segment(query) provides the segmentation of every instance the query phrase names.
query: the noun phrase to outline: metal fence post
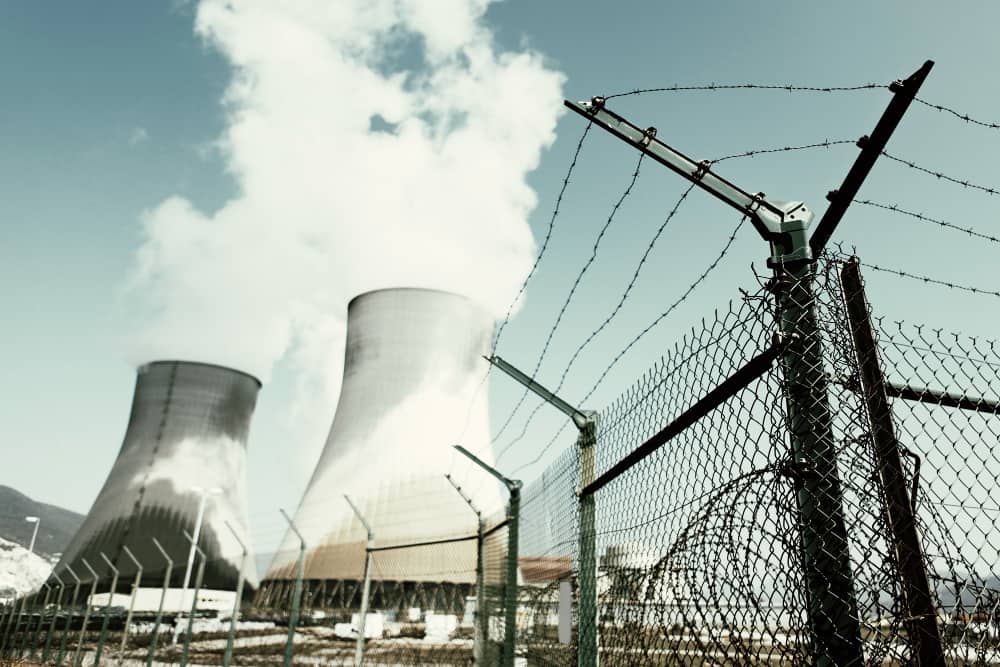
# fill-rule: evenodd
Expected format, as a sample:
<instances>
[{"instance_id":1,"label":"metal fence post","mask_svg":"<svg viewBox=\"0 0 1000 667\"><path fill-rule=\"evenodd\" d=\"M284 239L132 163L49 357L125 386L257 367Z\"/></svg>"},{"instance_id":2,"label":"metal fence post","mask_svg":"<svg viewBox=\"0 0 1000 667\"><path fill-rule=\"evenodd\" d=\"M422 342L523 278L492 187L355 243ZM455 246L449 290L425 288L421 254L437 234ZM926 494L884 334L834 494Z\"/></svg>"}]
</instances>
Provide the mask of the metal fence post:
<instances>
[{"instance_id":1,"label":"metal fence post","mask_svg":"<svg viewBox=\"0 0 1000 667\"><path fill-rule=\"evenodd\" d=\"M1 655L5 646L6 632L9 625L10 619L12 616L13 605L9 605L5 604L0 615L0 624L3 628L3 630L0 634L0 653Z\"/></svg>"},{"instance_id":2,"label":"metal fence post","mask_svg":"<svg viewBox=\"0 0 1000 667\"><path fill-rule=\"evenodd\" d=\"M64 625L60 640L60 645L55 664L55 667L60 667L66 650L69 631L74 614L81 584L80 579L70 565L66 565L66 569L74 579L75 583L73 595L69 608L66 615L66 621Z\"/></svg>"},{"instance_id":3,"label":"metal fence post","mask_svg":"<svg viewBox=\"0 0 1000 667\"><path fill-rule=\"evenodd\" d=\"M73 667L78 667L81 658L80 654L84 638L90 618L92 598L95 594L98 581L98 576L85 558L81 558L81 562L90 572L92 577L92 581L90 593L85 600L85 606L84 615L78 639L78 643L73 656L72 663Z\"/></svg>"},{"instance_id":4,"label":"metal fence post","mask_svg":"<svg viewBox=\"0 0 1000 667\"><path fill-rule=\"evenodd\" d=\"M596 526L596 501L594 493L582 493L584 489L595 481L596 412L575 408L508 362L495 355L485 359L570 418L579 431L577 443L579 458L579 512L578 549L579 559L578 616L578 667L597 667L599 660L598 637L599 633L597 587ZM516 518L514 524L516 542Z\"/></svg>"},{"instance_id":5,"label":"metal fence post","mask_svg":"<svg viewBox=\"0 0 1000 667\"><path fill-rule=\"evenodd\" d=\"M113 574L111 585L108 592L108 600L105 606L101 629L95 652L93 667L99 666L104 644L105 642L113 599L117 586L119 571L103 551L99 554Z\"/></svg>"},{"instance_id":6,"label":"metal fence post","mask_svg":"<svg viewBox=\"0 0 1000 667\"><path fill-rule=\"evenodd\" d=\"M518 549L519 529L518 522L520 510L520 494L523 482L509 479L461 446L456 445L455 449L503 483L509 492L509 501L507 511L508 544L507 553L507 562L504 591L505 627L501 666L506 667L514 667L516 648L516 616L518 604Z\"/></svg>"},{"instance_id":7,"label":"metal fence post","mask_svg":"<svg viewBox=\"0 0 1000 667\"><path fill-rule=\"evenodd\" d=\"M21 599L19 609L9 633L5 640L4 650L11 655L16 655L16 649L18 637L18 632L21 625L21 621L25 611L28 596L24 595Z\"/></svg>"},{"instance_id":8,"label":"metal fence post","mask_svg":"<svg viewBox=\"0 0 1000 667\"><path fill-rule=\"evenodd\" d=\"M478 666L485 664L485 645L488 629L486 625L488 618L485 612L485 521L480 510L476 506L473 501L452 478L449 473L444 476L477 516L476 593L476 606L474 616L474 631L473 664Z\"/></svg>"},{"instance_id":9,"label":"metal fence post","mask_svg":"<svg viewBox=\"0 0 1000 667\"><path fill-rule=\"evenodd\" d=\"M235 598L228 633L226 646L223 658L223 667L229 667L232 657L236 625L238 619L242 598L244 583L245 568L248 554L248 550L236 531L228 521L224 522L240 546L242 551L241 561Z\"/></svg>"},{"instance_id":10,"label":"metal fence post","mask_svg":"<svg viewBox=\"0 0 1000 667\"><path fill-rule=\"evenodd\" d=\"M304 565L306 546L306 542L290 518L283 509L278 509L300 541L300 550L297 567L297 572L288 624L288 635L284 652L284 667L291 667L294 648L294 636L298 620L299 609L302 595L302 585L304 574Z\"/></svg>"},{"instance_id":11,"label":"metal fence post","mask_svg":"<svg viewBox=\"0 0 1000 667\"><path fill-rule=\"evenodd\" d=\"M26 594L24 598L25 602L23 606L27 612L25 617L23 626L14 641L15 657L22 657L28 645L28 637L33 621L34 612L37 607L37 592L33 594ZM28 606L30 599L30 609Z\"/></svg>"},{"instance_id":12,"label":"metal fence post","mask_svg":"<svg viewBox=\"0 0 1000 667\"><path fill-rule=\"evenodd\" d=\"M125 652L135 605L137 595L141 582L143 571L142 565L127 546L123 546L123 550L136 566L137 570L136 578L133 582L131 589L130 602L123 630L121 643L119 649L118 661L119 665L123 662Z\"/></svg>"},{"instance_id":13,"label":"metal fence post","mask_svg":"<svg viewBox=\"0 0 1000 667\"><path fill-rule=\"evenodd\" d=\"M814 645L814 660L817 667L860 667L863 663L859 615L854 591L848 540L828 396L828 387L814 307L813 270L805 228L809 221L782 223L784 239L772 240L772 256L768 263L774 268L778 325L782 346L781 356L788 429L792 458L790 473L795 481L803 569L807 594L808 612Z\"/></svg>"},{"instance_id":14,"label":"metal fence post","mask_svg":"<svg viewBox=\"0 0 1000 667\"><path fill-rule=\"evenodd\" d=\"M597 582L596 524L596 499L593 493L579 495L579 542L578 667L596 667L599 663L598 634L599 628ZM588 414L588 419L580 431L578 438L579 472L579 489L584 489L595 480L596 415Z\"/></svg>"},{"instance_id":15,"label":"metal fence post","mask_svg":"<svg viewBox=\"0 0 1000 667\"><path fill-rule=\"evenodd\" d=\"M43 604L39 612L39 619L32 637L32 640L29 653L29 658L34 659L38 643L39 635L45 620L45 614L48 607L51 594L51 588L47 583L42 585L46 590L46 592Z\"/></svg>"},{"instance_id":16,"label":"metal fence post","mask_svg":"<svg viewBox=\"0 0 1000 667\"><path fill-rule=\"evenodd\" d=\"M59 575L53 572L51 577L55 578L59 585L59 592L56 601L56 607L53 611L52 619L50 623L42 653L41 662L46 663L50 655L51 645L57 625L57 623L62 606L62 601L65 590L65 585Z\"/></svg>"},{"instance_id":17,"label":"metal fence post","mask_svg":"<svg viewBox=\"0 0 1000 667\"><path fill-rule=\"evenodd\" d=\"M859 370L859 380L869 419L887 520L892 532L892 540L898 565L901 588L904 598L909 636L914 644L918 667L944 667L945 661L933 600L924 563L923 552L916 525L915 510L910 499L882 371L857 258L853 256L841 269L841 282Z\"/></svg>"},{"instance_id":18,"label":"metal fence post","mask_svg":"<svg viewBox=\"0 0 1000 667\"><path fill-rule=\"evenodd\" d=\"M204 575L207 559L207 555L203 550L198 547L195 539L185 531L183 531L184 535L194 547L200 559L196 577L194 593L189 616L188 616L180 663L180 667L186 667L188 660L191 636L192 635L194 618L197 611L198 599Z\"/></svg>"},{"instance_id":19,"label":"metal fence post","mask_svg":"<svg viewBox=\"0 0 1000 667\"><path fill-rule=\"evenodd\" d=\"M358 635L356 643L354 666L358 667L362 664L365 650L365 629L368 610L370 589L372 551L375 538L373 529L349 497L345 493L344 498L367 531L367 539L365 553L362 596L358 627Z\"/></svg>"},{"instance_id":20,"label":"metal fence post","mask_svg":"<svg viewBox=\"0 0 1000 667\"><path fill-rule=\"evenodd\" d=\"M156 649L160 625L162 621L164 604L170 582L174 561L155 537L151 538L156 547L167 562L164 578L163 587L160 598L147 654L146 667L152 667L154 656Z\"/></svg>"}]
</instances>

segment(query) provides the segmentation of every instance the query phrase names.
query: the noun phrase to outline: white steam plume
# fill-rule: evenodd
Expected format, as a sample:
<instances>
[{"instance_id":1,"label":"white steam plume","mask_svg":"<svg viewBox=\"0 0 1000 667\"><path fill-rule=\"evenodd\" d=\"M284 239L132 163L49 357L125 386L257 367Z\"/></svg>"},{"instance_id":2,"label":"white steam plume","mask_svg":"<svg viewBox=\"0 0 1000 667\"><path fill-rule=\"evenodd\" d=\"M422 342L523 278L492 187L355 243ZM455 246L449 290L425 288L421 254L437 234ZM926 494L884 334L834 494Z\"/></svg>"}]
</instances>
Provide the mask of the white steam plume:
<instances>
[{"instance_id":1,"label":"white steam plume","mask_svg":"<svg viewBox=\"0 0 1000 667\"><path fill-rule=\"evenodd\" d=\"M240 193L214 213L203 213L182 197L171 197L143 216L145 234L130 294L148 309L132 352L137 359L180 358L230 365L267 379L275 362L284 357L314 374L303 381L323 398L323 428L328 426L341 368L346 301L359 292L393 286L431 287L467 294L500 315L530 266L534 245L526 220L537 199L525 179L552 141L561 103L562 75L548 68L537 53L500 51L483 19L490 0L203 0L197 6L195 32L230 60L234 74L223 101L227 114L226 130L217 142Z\"/></svg>"}]
</instances>

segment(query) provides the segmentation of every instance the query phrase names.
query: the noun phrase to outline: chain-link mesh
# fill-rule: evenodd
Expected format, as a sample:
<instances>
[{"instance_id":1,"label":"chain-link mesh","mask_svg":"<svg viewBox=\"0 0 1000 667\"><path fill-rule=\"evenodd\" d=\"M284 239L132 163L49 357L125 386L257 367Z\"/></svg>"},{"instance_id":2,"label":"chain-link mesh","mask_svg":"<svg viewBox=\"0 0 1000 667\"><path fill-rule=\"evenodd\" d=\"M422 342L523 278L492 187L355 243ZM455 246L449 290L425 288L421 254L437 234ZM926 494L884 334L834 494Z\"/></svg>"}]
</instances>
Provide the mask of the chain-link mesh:
<instances>
[{"instance_id":1,"label":"chain-link mesh","mask_svg":"<svg viewBox=\"0 0 1000 667\"><path fill-rule=\"evenodd\" d=\"M788 264L690 331L624 394L581 428L580 439L520 492L519 513L501 512L483 521L482 566L449 561L441 544L438 578L476 581L448 591L374 585L370 604L401 630L367 641L364 665L468 664L589 665L758 665L983 665L1000 663L1000 527L1000 454L1000 343L872 317L858 262L834 252L813 263ZM101 613L95 608L82 635L85 591L74 600L67 589L61 612L38 597L6 609L0 619L6 655L47 654L51 664L64 644L64 665L72 659L77 643L92 652ZM332 625L360 609L359 582L340 582L338 589L306 587L294 650L295 662L354 664L354 642L336 638ZM232 664L277 665L282 659L286 626L277 625L237 633ZM408 599L452 613L459 624L438 641L427 635L427 623L401 618ZM191 662L220 664L225 636L205 628L191 641ZM137 616L125 661L141 665L149 643L148 619ZM410 558L405 549L374 552L371 567L393 570L393 559ZM166 625L156 661L178 662ZM122 626L111 622L108 643L115 646ZM290 591L281 590L272 607L282 609Z\"/></svg>"}]
</instances>

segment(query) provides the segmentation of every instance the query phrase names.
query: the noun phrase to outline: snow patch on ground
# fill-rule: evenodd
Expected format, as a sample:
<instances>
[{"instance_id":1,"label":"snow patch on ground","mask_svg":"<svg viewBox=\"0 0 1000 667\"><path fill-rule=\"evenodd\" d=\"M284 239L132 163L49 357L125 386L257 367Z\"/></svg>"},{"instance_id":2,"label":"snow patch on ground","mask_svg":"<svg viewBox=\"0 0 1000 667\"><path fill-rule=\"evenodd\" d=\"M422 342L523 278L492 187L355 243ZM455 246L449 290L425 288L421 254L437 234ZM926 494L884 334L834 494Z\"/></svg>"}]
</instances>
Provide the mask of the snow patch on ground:
<instances>
[{"instance_id":1,"label":"snow patch on ground","mask_svg":"<svg viewBox=\"0 0 1000 667\"><path fill-rule=\"evenodd\" d=\"M54 563L28 550L16 543L0 538L0 602L7 602L19 596L37 589L45 582L52 570Z\"/></svg>"}]
</instances>

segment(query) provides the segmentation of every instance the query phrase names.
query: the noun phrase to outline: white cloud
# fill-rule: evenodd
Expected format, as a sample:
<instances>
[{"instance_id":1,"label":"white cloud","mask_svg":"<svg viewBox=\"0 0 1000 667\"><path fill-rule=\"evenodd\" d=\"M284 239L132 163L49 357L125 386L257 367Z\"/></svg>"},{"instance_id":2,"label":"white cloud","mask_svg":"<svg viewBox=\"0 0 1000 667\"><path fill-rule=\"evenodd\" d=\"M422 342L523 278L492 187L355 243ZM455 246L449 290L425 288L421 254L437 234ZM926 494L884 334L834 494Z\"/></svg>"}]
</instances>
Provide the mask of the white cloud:
<instances>
[{"instance_id":1,"label":"white cloud","mask_svg":"<svg viewBox=\"0 0 1000 667\"><path fill-rule=\"evenodd\" d=\"M130 293L144 314L132 355L139 360L180 357L235 366L266 379L274 362L288 355L305 374L304 385L323 388L306 393L328 401L338 388L347 300L361 291L401 285L438 288L467 294L502 314L531 264L535 246L526 220L537 199L525 179L552 141L561 105L562 75L548 68L539 53L500 51L483 19L488 0L246 0L202 0L196 8L195 31L233 64L233 77L223 100L228 122L217 143L241 193L212 214L200 211L183 198L171 197L143 217L145 235ZM391 131L370 131L373 116L390 123ZM419 62L399 62L400 53L411 54L419 44ZM321 406L328 420L333 405Z\"/></svg>"}]
</instances>

